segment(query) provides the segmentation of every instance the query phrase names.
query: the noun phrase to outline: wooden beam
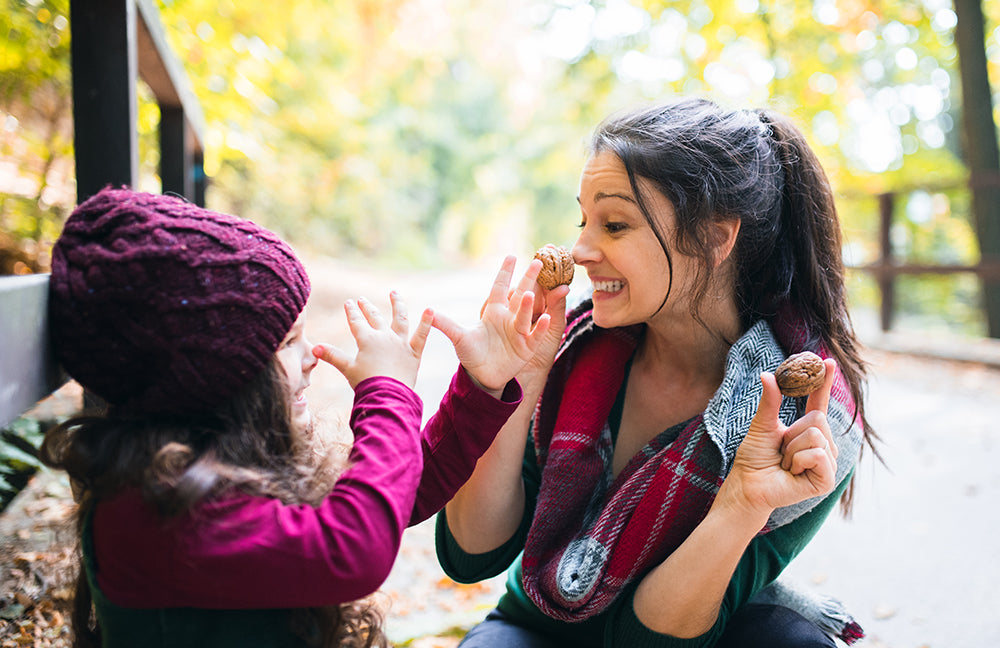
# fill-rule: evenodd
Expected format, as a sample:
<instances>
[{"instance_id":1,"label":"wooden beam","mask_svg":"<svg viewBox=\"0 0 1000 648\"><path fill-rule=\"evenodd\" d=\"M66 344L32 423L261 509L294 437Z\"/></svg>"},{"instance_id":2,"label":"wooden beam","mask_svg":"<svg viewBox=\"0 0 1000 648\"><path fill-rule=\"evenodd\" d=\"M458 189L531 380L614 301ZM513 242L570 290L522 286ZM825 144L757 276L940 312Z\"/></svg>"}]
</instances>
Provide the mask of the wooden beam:
<instances>
[{"instance_id":1,"label":"wooden beam","mask_svg":"<svg viewBox=\"0 0 1000 648\"><path fill-rule=\"evenodd\" d=\"M53 358L49 344L47 306L49 276L45 274L0 277L0 339L3 343L3 352L0 356L0 427L5 426L35 405L37 401L49 395L66 381L66 377L58 368Z\"/></svg>"},{"instance_id":2,"label":"wooden beam","mask_svg":"<svg viewBox=\"0 0 1000 648\"><path fill-rule=\"evenodd\" d=\"M138 11L137 38L139 74L150 88L161 107L181 108L194 140L192 144L193 150L204 151L205 118L200 104L195 95L183 66L174 53L167 40L166 33L158 10L150 0L135 0Z\"/></svg>"}]
</instances>

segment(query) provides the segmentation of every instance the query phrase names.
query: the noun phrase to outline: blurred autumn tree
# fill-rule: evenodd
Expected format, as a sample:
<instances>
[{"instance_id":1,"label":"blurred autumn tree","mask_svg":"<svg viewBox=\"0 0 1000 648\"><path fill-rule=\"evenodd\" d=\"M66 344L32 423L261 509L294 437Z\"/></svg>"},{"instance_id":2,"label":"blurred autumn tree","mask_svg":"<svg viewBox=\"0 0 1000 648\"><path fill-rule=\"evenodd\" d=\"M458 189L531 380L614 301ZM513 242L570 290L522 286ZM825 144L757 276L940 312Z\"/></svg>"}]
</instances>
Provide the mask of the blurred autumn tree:
<instances>
[{"instance_id":1,"label":"blurred autumn tree","mask_svg":"<svg viewBox=\"0 0 1000 648\"><path fill-rule=\"evenodd\" d=\"M875 259L877 217L875 193L920 188L906 195L893 239L902 258L968 263L977 259L958 135L960 93L953 33L957 18L948 0L914 2L719 0L638 1L612 0L513 0L499 4L466 0L300 0L278 3L249 0L174 0L158 2L172 44L185 66L207 117L206 170L212 179L208 206L263 221L300 245L338 256L358 254L406 265L436 264L498 250L524 252L545 241L570 242L578 216L574 198L585 136L607 112L676 94L704 94L736 106L772 105L795 116L809 134L835 184L847 232L846 260L858 265ZM69 90L67 0L1 0L0 30L11 35L0 54L0 229L43 250L73 201L67 96ZM981 327L976 280L952 276L904 293L901 307L916 313L950 310L948 319ZM1000 71L1000 3L986 2L987 54L993 80ZM156 107L143 101L139 118L151 144L140 149L143 167L154 189ZM857 302L874 290L869 281L859 276L852 286ZM912 293L934 304L908 300Z\"/></svg>"}]
</instances>

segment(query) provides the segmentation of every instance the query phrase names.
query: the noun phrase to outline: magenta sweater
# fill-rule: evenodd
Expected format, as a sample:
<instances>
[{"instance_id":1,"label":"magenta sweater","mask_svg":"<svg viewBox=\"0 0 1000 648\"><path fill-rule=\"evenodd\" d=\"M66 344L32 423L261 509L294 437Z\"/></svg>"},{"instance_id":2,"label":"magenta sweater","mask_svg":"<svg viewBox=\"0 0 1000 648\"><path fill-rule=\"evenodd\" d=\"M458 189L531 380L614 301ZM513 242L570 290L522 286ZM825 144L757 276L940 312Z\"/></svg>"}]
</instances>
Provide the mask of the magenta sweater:
<instances>
[{"instance_id":1,"label":"magenta sweater","mask_svg":"<svg viewBox=\"0 0 1000 648\"><path fill-rule=\"evenodd\" d=\"M499 401L475 387L463 369L458 370L438 410L420 434L421 401L411 389L388 377L375 377L358 384L350 421L355 437L349 467L320 506L284 505L276 499L239 494L208 501L178 518L164 519L133 490L96 505L92 521L98 586L113 604L133 608L189 607L223 609L314 607L352 601L375 591L387 577L395 559L405 526L426 519L441 509L471 474L476 462L521 400L520 387L512 380Z\"/></svg>"}]
</instances>

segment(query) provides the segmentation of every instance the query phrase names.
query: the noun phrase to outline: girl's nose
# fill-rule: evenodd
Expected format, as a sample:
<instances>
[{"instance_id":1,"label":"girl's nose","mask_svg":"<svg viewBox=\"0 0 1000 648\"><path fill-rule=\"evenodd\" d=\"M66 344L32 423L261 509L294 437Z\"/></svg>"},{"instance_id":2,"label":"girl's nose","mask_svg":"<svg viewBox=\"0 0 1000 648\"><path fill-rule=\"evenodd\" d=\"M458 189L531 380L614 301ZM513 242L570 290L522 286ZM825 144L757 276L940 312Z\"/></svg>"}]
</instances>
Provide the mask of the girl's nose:
<instances>
[{"instance_id":1,"label":"girl's nose","mask_svg":"<svg viewBox=\"0 0 1000 648\"><path fill-rule=\"evenodd\" d=\"M302 341L306 348L306 352L303 357L303 369L304 373L308 373L317 366L319 360L312 352L313 345L303 334Z\"/></svg>"}]
</instances>

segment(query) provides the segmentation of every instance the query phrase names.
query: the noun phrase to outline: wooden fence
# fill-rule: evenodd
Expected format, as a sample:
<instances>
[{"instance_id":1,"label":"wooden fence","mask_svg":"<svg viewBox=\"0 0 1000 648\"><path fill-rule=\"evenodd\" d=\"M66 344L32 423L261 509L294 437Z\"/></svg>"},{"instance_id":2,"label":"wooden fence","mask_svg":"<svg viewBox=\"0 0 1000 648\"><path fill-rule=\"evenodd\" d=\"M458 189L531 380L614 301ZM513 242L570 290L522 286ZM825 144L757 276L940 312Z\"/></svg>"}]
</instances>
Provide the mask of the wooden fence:
<instances>
[{"instance_id":1,"label":"wooden fence","mask_svg":"<svg viewBox=\"0 0 1000 648\"><path fill-rule=\"evenodd\" d=\"M168 46L160 15L152 0L70 0L70 15L75 159L78 203L109 185L138 186L137 79L141 78L150 88L160 108L160 173L163 192L174 192L203 207L206 181L203 169L204 117L181 64ZM47 308L48 275L0 276L0 428L6 425L66 381L50 354L47 331Z\"/></svg>"},{"instance_id":2,"label":"wooden fence","mask_svg":"<svg viewBox=\"0 0 1000 648\"><path fill-rule=\"evenodd\" d=\"M871 273L880 289L880 325L883 332L891 331L896 305L895 284L900 275L947 275L965 273L972 273L981 280L1000 280L1000 263L991 263L983 262L968 265L954 264L927 264L900 262L893 248L891 237L897 201L900 195L912 193L919 190L915 189L907 192L889 192L878 195L879 217L879 256L873 263L859 266L847 266L851 269ZM942 188L934 188L930 191L938 191Z\"/></svg>"}]
</instances>

